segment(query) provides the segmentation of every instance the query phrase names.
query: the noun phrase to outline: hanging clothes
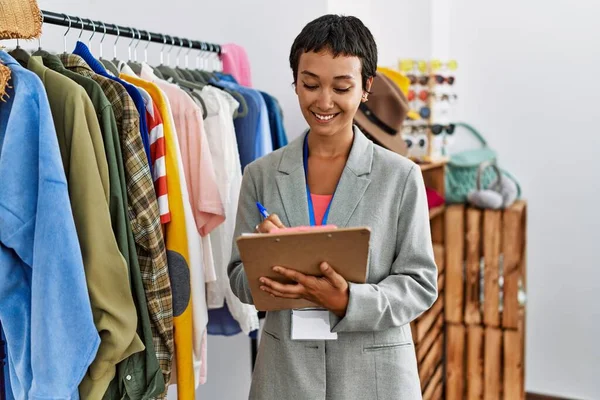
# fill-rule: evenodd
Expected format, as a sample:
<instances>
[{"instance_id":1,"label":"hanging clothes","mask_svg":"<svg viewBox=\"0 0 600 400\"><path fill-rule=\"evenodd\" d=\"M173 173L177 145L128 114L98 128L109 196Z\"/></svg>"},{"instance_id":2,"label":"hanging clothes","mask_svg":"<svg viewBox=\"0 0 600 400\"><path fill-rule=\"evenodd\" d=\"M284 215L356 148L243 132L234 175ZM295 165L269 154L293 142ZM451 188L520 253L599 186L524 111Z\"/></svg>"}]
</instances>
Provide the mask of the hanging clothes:
<instances>
[{"instance_id":1,"label":"hanging clothes","mask_svg":"<svg viewBox=\"0 0 600 400\"><path fill-rule=\"evenodd\" d=\"M190 272L190 257L184 209L184 199L181 189L185 176L179 174L177 166L179 153L172 144L174 133L170 107L162 90L156 84L131 76L120 74L121 78L145 89L151 96L162 112L164 128L165 160L169 200L171 207L171 220L166 226L165 234L167 251L169 258L169 271L171 278L174 303L174 316L175 366L176 374L174 382L177 386L178 399L193 399L195 388L192 352L192 339L193 333Z\"/></svg>"},{"instance_id":2,"label":"hanging clothes","mask_svg":"<svg viewBox=\"0 0 600 400\"><path fill-rule=\"evenodd\" d=\"M161 230L157 200L139 129L139 115L134 103L124 87L117 82L95 73L80 56L72 54L61 54L60 58L66 68L98 80L112 104L119 129L121 146L124 164L129 210L128 214L133 233L150 316L154 348L163 374L164 382L168 384L170 380L172 357L174 351L173 338L172 295L163 235Z\"/></svg>"},{"instance_id":3,"label":"hanging clothes","mask_svg":"<svg viewBox=\"0 0 600 400\"><path fill-rule=\"evenodd\" d=\"M288 141L283 122L283 113L280 105L276 98L267 93L261 91L260 93L265 101L267 108L273 150L276 150L287 145Z\"/></svg>"},{"instance_id":4,"label":"hanging clothes","mask_svg":"<svg viewBox=\"0 0 600 400\"><path fill-rule=\"evenodd\" d=\"M122 85L130 96L134 103L139 116L139 126L141 137L148 163L152 172L152 163L150 153L150 144L145 111L145 105L142 96L136 88L115 76L109 75L105 68L91 53L88 47L80 41L77 41L73 54L81 57L96 73L106 77Z\"/></svg>"},{"instance_id":5,"label":"hanging clothes","mask_svg":"<svg viewBox=\"0 0 600 400\"><path fill-rule=\"evenodd\" d=\"M113 111L113 107L101 87L94 79L79 74L65 68L58 57L45 51L38 50L34 55L41 55L45 66L71 79L81 85L86 91L94 106L103 136L109 174L110 190L110 212L113 231L120 251L127 264L133 297L138 319L138 334L145 347L143 352L134 354L117 365L117 376L112 382L104 398L136 398L157 396L165 390L164 382L156 356L153 343L147 304L137 257L133 235L127 214L127 196L123 162L116 119ZM95 76L101 80L105 78ZM128 375L132 379L127 380Z\"/></svg>"},{"instance_id":6,"label":"hanging clothes","mask_svg":"<svg viewBox=\"0 0 600 400\"><path fill-rule=\"evenodd\" d=\"M0 192L0 300L0 315L8 344L10 385L15 398L78 398L78 386L95 358L100 344L100 338L94 324L84 271L83 261L69 199L68 187L53 120L45 90L38 77L22 67L4 51L0 51L0 61L10 68L12 77L7 102L0 102L0 176L3 188Z\"/></svg>"},{"instance_id":7,"label":"hanging clothes","mask_svg":"<svg viewBox=\"0 0 600 400\"><path fill-rule=\"evenodd\" d=\"M207 107L208 115L204 122L220 193L226 216L225 222L211 233L211 240L217 274L217 280L207 284L208 299L210 305L220 307L227 303L228 310L239 325L241 330L247 334L259 327L256 309L253 305L244 304L234 295L230 288L227 273L227 268L231 255L233 236L235 225L235 218L241 185L242 175L236 135L232 117L239 104L233 97L223 91L211 86L205 86L200 93Z\"/></svg>"},{"instance_id":8,"label":"hanging clothes","mask_svg":"<svg viewBox=\"0 0 600 400\"><path fill-rule=\"evenodd\" d=\"M80 395L85 398L99 398L105 393L116 371L116 364L130 355L144 350L144 346L136 333L137 315L131 291L126 263L119 251L112 229L108 204L108 170L103 142L95 110L86 92L76 83L43 65L41 57L31 56L27 68L37 74L44 84L50 104L68 184L73 214L82 253L88 290L90 297L95 324L101 336L101 343L96 357L80 386Z\"/></svg>"},{"instance_id":9,"label":"hanging clothes","mask_svg":"<svg viewBox=\"0 0 600 400\"><path fill-rule=\"evenodd\" d=\"M269 124L267 107L265 101L258 91L248 88L226 81L215 82L216 86L230 89L240 93L244 98L248 105L248 112L246 116L238 118L234 121L242 170L251 162L273 151L273 144Z\"/></svg>"},{"instance_id":10,"label":"hanging clothes","mask_svg":"<svg viewBox=\"0 0 600 400\"><path fill-rule=\"evenodd\" d=\"M165 152L164 131L162 117L151 96L144 88L131 82L126 77L136 77L135 73L127 64L120 62L118 67L127 73L120 75L121 79L135 86L142 96L145 105L146 115L150 144L150 153L153 177L161 219L161 224L165 224L170 221L170 217L168 203L168 187L166 181Z\"/></svg>"}]
</instances>

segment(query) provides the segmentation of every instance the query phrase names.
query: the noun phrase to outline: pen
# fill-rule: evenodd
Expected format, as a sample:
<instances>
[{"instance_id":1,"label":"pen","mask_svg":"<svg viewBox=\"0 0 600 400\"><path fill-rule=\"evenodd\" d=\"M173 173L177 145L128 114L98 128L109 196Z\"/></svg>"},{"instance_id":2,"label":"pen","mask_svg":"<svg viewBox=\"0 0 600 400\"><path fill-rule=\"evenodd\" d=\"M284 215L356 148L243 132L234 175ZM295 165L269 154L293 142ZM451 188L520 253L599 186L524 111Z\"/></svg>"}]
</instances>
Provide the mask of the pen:
<instances>
[{"instance_id":1,"label":"pen","mask_svg":"<svg viewBox=\"0 0 600 400\"><path fill-rule=\"evenodd\" d=\"M261 214L265 219L269 217L269 214L267 210L260 202L256 202L256 205L258 209Z\"/></svg>"}]
</instances>

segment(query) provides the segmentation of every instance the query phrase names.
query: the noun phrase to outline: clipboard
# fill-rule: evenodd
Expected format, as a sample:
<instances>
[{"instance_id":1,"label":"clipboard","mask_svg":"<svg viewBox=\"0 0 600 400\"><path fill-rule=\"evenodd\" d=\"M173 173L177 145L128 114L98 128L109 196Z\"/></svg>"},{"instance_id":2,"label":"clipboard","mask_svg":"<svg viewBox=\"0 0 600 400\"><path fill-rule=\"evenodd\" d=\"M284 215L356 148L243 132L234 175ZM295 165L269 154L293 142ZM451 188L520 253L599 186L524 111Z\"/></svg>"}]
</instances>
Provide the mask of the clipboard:
<instances>
[{"instance_id":1,"label":"clipboard","mask_svg":"<svg viewBox=\"0 0 600 400\"><path fill-rule=\"evenodd\" d=\"M282 232L267 234L246 234L238 237L236 241L245 272L248 278L255 307L260 311L271 311L312 307L317 307L314 303L301 299L286 299L273 297L260 289L259 277L267 277L282 283L294 283L271 270L273 266L281 266L291 268L308 275L321 276L320 264L326 261L349 282L360 283L366 282L369 253L370 229L366 227L357 228L327 229L299 232Z\"/></svg>"}]
</instances>

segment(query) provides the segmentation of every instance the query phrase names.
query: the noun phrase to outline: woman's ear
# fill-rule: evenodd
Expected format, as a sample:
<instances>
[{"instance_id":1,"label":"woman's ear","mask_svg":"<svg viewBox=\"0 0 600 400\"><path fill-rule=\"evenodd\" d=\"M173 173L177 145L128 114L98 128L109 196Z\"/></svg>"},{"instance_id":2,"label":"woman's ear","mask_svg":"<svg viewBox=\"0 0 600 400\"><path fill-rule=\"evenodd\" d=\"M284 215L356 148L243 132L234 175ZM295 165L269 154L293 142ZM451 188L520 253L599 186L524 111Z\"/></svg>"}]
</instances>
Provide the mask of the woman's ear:
<instances>
[{"instance_id":1,"label":"woman's ear","mask_svg":"<svg viewBox=\"0 0 600 400\"><path fill-rule=\"evenodd\" d=\"M366 92L370 92L374 78L375 77L369 77L366 82L366 86L365 90Z\"/></svg>"},{"instance_id":2,"label":"woman's ear","mask_svg":"<svg viewBox=\"0 0 600 400\"><path fill-rule=\"evenodd\" d=\"M361 101L364 102L368 101L368 95L370 91L373 81L374 77L369 77L366 82L366 84Z\"/></svg>"}]
</instances>

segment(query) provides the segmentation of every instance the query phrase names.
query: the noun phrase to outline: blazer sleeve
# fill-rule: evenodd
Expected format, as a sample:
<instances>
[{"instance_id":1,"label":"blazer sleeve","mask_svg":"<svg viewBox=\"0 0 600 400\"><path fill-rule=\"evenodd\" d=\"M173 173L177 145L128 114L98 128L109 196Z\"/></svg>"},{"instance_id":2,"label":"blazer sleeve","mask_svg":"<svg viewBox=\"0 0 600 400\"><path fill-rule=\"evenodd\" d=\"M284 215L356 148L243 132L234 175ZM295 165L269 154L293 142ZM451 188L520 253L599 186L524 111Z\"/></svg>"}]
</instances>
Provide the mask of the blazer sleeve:
<instances>
[{"instance_id":1,"label":"blazer sleeve","mask_svg":"<svg viewBox=\"0 0 600 400\"><path fill-rule=\"evenodd\" d=\"M248 166L243 174L237 214L231 260L228 266L228 274L232 291L244 304L253 304L253 301L247 276L244 270L237 245L234 239L245 233L254 232L256 225L261 221L256 209L257 194L255 185Z\"/></svg>"},{"instance_id":2,"label":"blazer sleeve","mask_svg":"<svg viewBox=\"0 0 600 400\"><path fill-rule=\"evenodd\" d=\"M396 257L391 267L390 275L376 284L349 284L349 302L345 316L341 319L330 312L331 331L336 332L378 331L408 324L432 306L437 298L437 268L434 259L425 186L419 167L413 166L407 178L401 199L396 244Z\"/></svg>"}]
</instances>

